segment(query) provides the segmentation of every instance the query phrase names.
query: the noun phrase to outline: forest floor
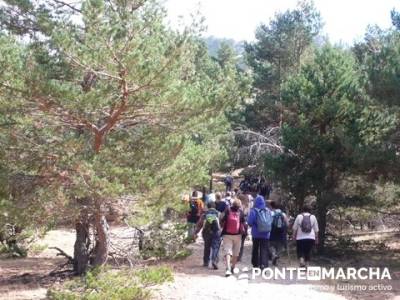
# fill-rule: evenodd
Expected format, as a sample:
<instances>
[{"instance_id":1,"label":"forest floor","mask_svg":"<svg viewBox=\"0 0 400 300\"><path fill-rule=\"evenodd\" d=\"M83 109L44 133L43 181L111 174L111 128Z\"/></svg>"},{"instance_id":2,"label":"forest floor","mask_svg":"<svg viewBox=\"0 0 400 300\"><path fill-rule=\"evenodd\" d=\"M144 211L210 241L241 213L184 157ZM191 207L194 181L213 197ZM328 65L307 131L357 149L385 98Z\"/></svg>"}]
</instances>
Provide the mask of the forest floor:
<instances>
[{"instance_id":1,"label":"forest floor","mask_svg":"<svg viewBox=\"0 0 400 300\"><path fill-rule=\"evenodd\" d=\"M239 270L248 267L249 271L228 278L224 277L224 265L221 261L219 271L202 267L202 250L203 244L201 238L189 246L193 254L185 259L166 263L174 269L175 281L155 288L154 294L156 299L162 300L175 299L192 299L196 300L215 299L259 299L264 294L266 299L271 295L281 300L288 299L319 299L362 299L379 300L390 299L400 300L400 246L398 234L385 234L383 242L389 247L384 250L369 249L351 249L338 252L333 251L326 257L315 257L314 265L333 267L352 267L373 266L388 267L392 276L392 281L370 281L366 282L336 281L313 282L302 280L265 280L261 278L251 279L250 257L251 247L251 242L246 240L243 262L238 265ZM52 285L61 283L64 279L59 276L49 276L49 273L65 262L65 258L60 258L55 250L46 249L39 254L20 259L0 259L0 300L46 299L47 289ZM67 254L72 254L75 235L72 230L61 229L50 231L40 243L44 247L56 246L64 250ZM379 284L392 287L392 291L339 291L337 286L344 287L354 285L376 286ZM289 256L285 255L279 263L279 267L297 267L294 249L290 247ZM374 235L374 240L378 239Z\"/></svg>"}]
</instances>

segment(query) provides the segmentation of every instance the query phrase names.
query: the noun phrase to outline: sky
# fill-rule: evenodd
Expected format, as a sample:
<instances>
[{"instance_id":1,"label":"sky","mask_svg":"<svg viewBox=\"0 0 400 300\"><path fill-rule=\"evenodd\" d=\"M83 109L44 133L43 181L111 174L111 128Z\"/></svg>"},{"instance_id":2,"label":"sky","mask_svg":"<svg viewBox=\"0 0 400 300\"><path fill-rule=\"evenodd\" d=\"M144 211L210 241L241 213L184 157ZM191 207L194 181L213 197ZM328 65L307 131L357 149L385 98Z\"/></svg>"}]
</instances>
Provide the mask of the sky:
<instances>
[{"instance_id":1,"label":"sky","mask_svg":"<svg viewBox=\"0 0 400 300\"><path fill-rule=\"evenodd\" d=\"M184 0L166 0L166 4L171 24L176 27L178 23L179 16L183 16L185 21L188 22L190 14L196 12L200 7L200 11L206 20L207 30L206 35L212 35L217 37L232 38L238 41L245 40L253 40L255 29L260 23L268 23L276 12L295 8L298 0ZM364 35L366 29L369 24L376 24L383 28L391 27L390 12L393 8L400 10L400 0L314 0L316 8L320 11L324 24L323 33L327 35L332 42L337 43L351 44L356 40L360 40Z\"/></svg>"}]
</instances>

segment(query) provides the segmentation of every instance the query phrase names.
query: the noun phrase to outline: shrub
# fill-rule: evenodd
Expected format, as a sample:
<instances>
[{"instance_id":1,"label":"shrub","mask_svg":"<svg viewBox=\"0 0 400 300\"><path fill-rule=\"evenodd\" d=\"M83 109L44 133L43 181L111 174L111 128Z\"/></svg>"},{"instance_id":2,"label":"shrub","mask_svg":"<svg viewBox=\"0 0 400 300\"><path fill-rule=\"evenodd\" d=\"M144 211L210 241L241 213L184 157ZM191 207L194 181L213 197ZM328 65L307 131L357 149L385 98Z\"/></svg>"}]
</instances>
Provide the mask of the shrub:
<instances>
[{"instance_id":1,"label":"shrub","mask_svg":"<svg viewBox=\"0 0 400 300\"><path fill-rule=\"evenodd\" d=\"M171 223L167 224L159 225L153 227L146 231L143 237L142 247L140 251L143 258L146 259L152 257L159 259L166 258L174 258L178 257L182 255L182 250L185 249L186 240L186 224L180 224Z\"/></svg>"},{"instance_id":2,"label":"shrub","mask_svg":"<svg viewBox=\"0 0 400 300\"><path fill-rule=\"evenodd\" d=\"M46 244L41 244L33 243L29 248L29 255L37 255L39 254L48 248L48 245Z\"/></svg>"}]
</instances>

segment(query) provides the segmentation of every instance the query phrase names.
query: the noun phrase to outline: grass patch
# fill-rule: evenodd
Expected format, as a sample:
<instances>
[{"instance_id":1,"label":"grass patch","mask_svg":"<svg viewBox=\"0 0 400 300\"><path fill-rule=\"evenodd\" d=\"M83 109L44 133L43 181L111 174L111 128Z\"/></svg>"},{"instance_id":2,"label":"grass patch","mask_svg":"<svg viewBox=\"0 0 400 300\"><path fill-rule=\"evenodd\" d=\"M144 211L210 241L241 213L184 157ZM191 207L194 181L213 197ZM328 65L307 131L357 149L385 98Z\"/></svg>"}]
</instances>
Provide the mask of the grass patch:
<instances>
[{"instance_id":1,"label":"grass patch","mask_svg":"<svg viewBox=\"0 0 400 300\"><path fill-rule=\"evenodd\" d=\"M48 248L48 246L47 244L41 245L43 244L34 244L29 247L29 254L32 255L37 255L41 253Z\"/></svg>"},{"instance_id":2,"label":"grass patch","mask_svg":"<svg viewBox=\"0 0 400 300\"><path fill-rule=\"evenodd\" d=\"M136 272L135 276L136 275L142 285L149 286L163 283L173 281L173 275L171 269L167 267L149 267L151 268L147 268L137 271Z\"/></svg>"},{"instance_id":3,"label":"grass patch","mask_svg":"<svg viewBox=\"0 0 400 300\"><path fill-rule=\"evenodd\" d=\"M64 283L62 287L49 289L47 297L53 300L76 300L80 299L85 300L147 300L151 298L151 292L148 287L173 280L173 275L171 269L164 267L148 267L148 268L137 270L128 269L118 270L112 270L105 268L96 268L89 272L83 277L72 280Z\"/></svg>"},{"instance_id":4,"label":"grass patch","mask_svg":"<svg viewBox=\"0 0 400 300\"><path fill-rule=\"evenodd\" d=\"M184 248L186 249L180 250L182 251L177 252L173 258L174 259L178 259L176 260L183 259L184 259L188 257L192 254L192 250L188 249Z\"/></svg>"}]
</instances>

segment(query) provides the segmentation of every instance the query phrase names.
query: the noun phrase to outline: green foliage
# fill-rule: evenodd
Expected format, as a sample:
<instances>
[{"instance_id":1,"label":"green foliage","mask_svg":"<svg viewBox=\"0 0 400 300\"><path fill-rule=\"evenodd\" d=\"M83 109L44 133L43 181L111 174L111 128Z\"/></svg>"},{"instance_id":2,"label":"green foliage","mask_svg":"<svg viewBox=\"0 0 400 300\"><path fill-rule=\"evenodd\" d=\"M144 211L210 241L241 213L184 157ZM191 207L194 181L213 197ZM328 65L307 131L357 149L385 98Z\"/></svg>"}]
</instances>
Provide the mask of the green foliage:
<instances>
[{"instance_id":1,"label":"green foliage","mask_svg":"<svg viewBox=\"0 0 400 300\"><path fill-rule=\"evenodd\" d=\"M167 267L159 267L153 268L155 267L151 268L147 268L142 270L137 271L135 274L143 285L148 286L152 285L161 284L165 282L168 282L173 281L173 275L171 269Z\"/></svg>"},{"instance_id":2,"label":"green foliage","mask_svg":"<svg viewBox=\"0 0 400 300\"><path fill-rule=\"evenodd\" d=\"M391 12L391 16L392 24L395 26L397 30L400 30L400 13L394 9Z\"/></svg>"},{"instance_id":3,"label":"green foliage","mask_svg":"<svg viewBox=\"0 0 400 300\"><path fill-rule=\"evenodd\" d=\"M26 257L29 251L33 250L34 251L40 249L33 243L44 233L34 228L24 228L20 226L13 224L2 222L0 229L0 241L2 244L1 250L0 252L10 257ZM22 224L24 222L19 222Z\"/></svg>"},{"instance_id":4,"label":"green foliage","mask_svg":"<svg viewBox=\"0 0 400 300\"><path fill-rule=\"evenodd\" d=\"M276 14L274 19L270 21L269 25L264 24L258 27L256 31L256 42L245 45L246 54L248 63L254 74L254 91L256 95L254 102L247 105L245 113L246 121L246 125L254 129L261 131L270 126L276 126L280 121L281 107L280 109L281 93L281 85L289 76L298 72L303 61L307 58L307 54L311 48L313 40L318 34L321 27L321 21L320 16L311 2L300 2L296 9Z\"/></svg>"},{"instance_id":5,"label":"green foliage","mask_svg":"<svg viewBox=\"0 0 400 300\"><path fill-rule=\"evenodd\" d=\"M240 55L244 52L243 46L243 42L238 42L232 39L219 38L212 36L210 36L204 39L207 46L209 54L213 57L218 57L218 52L222 45L225 44L232 48L234 51L236 55Z\"/></svg>"},{"instance_id":6,"label":"green foliage","mask_svg":"<svg viewBox=\"0 0 400 300\"><path fill-rule=\"evenodd\" d=\"M369 94L380 103L387 104L393 107L399 105L398 96L400 92L399 86L400 84L400 64L399 60L400 54L400 31L385 31L377 27L369 27L363 42L355 44L353 50L367 79L366 88Z\"/></svg>"},{"instance_id":7,"label":"green foliage","mask_svg":"<svg viewBox=\"0 0 400 300\"><path fill-rule=\"evenodd\" d=\"M327 209L337 206L365 205L373 199L370 195L372 189L368 189L366 181L374 168L387 166L387 161L382 165L371 166L365 162L372 158L385 157L389 153L395 154L393 149L382 147L382 143L397 126L397 116L384 107L379 106L370 99L363 88L363 78L351 53L336 47L327 45L316 51L312 62L305 64L297 75L291 76L284 85L282 95L285 113L282 129L282 144L287 151L278 155L267 155L265 164L269 175L281 183L283 188L291 193L295 200L297 209L301 208L307 196L315 197L319 220L322 224L320 233L321 241L324 236ZM354 175L361 176L362 184L351 187L351 181ZM360 201L361 197L369 201Z\"/></svg>"},{"instance_id":8,"label":"green foliage","mask_svg":"<svg viewBox=\"0 0 400 300\"><path fill-rule=\"evenodd\" d=\"M137 271L131 270L118 270L96 269L89 272L83 277L64 283L63 288L53 288L48 291L48 295L49 299L58 300L72 300L76 299L95 300L106 300L110 299L121 300L143 300L151 298L151 292L145 288L151 286L174 280L170 268L164 267L152 267Z\"/></svg>"},{"instance_id":9,"label":"green foliage","mask_svg":"<svg viewBox=\"0 0 400 300\"><path fill-rule=\"evenodd\" d=\"M178 203L177 196L189 186L206 182L209 168L219 164L227 156L222 142L226 137L229 124L225 111L227 107L235 107L248 90L247 80L242 80L232 57L226 57L221 61L211 59L204 43L198 38L200 28L194 27L188 28L182 33L175 32L165 25L166 10L156 1L133 2L129 1L88 1L83 1L74 9L61 4L53 5L45 3L6 1L1 6L2 42L0 46L0 65L3 71L0 75L0 112L0 122L9 124L0 128L1 150L0 167L5 169L7 180L20 174L31 179L31 184L21 193L2 193L1 211L20 221L25 213L27 224L67 217L72 220L78 216L81 208L77 200L88 199L90 212L98 211L109 199L129 194L137 199L135 209L147 209L161 216L165 208ZM10 21L14 10L24 12L18 20ZM5 180L7 188L12 189L14 184ZM25 36L24 43L17 42L20 36Z\"/></svg>"},{"instance_id":10,"label":"green foliage","mask_svg":"<svg viewBox=\"0 0 400 300\"><path fill-rule=\"evenodd\" d=\"M382 141L395 126L397 122L396 116L383 109L379 110L371 103L363 92L361 77L350 54L330 46L326 46L316 52L313 63L306 64L302 69L299 75L292 77L285 85L283 93L283 102L287 110L286 121L282 133L282 142L285 147L293 151L296 155L284 154L281 158L277 158L279 165L290 163L286 167L297 169L294 165L299 167L297 177L311 177L309 190L327 190L335 188L340 179L346 172L350 172L361 158L362 150L371 144L376 144ZM274 169L280 169L276 165Z\"/></svg>"},{"instance_id":11,"label":"green foliage","mask_svg":"<svg viewBox=\"0 0 400 300\"><path fill-rule=\"evenodd\" d=\"M146 230L145 234L142 241L142 248L140 251L141 256L145 259L154 257L158 259L170 258L174 259L187 255L187 250L185 249L186 243L185 238L185 234L187 231L186 225L178 223L169 223L165 224L161 224L157 226L152 226Z\"/></svg>"},{"instance_id":12,"label":"green foliage","mask_svg":"<svg viewBox=\"0 0 400 300\"><path fill-rule=\"evenodd\" d=\"M33 243L29 248L29 254L36 255L40 254L41 253L48 248L48 245L46 244L41 244Z\"/></svg>"}]
</instances>

